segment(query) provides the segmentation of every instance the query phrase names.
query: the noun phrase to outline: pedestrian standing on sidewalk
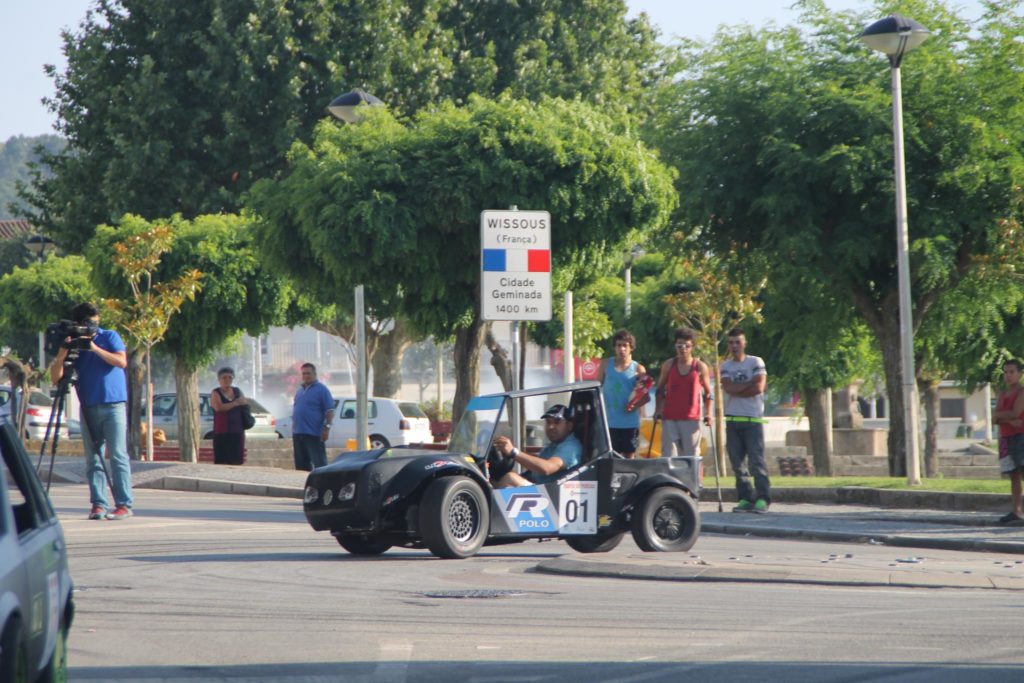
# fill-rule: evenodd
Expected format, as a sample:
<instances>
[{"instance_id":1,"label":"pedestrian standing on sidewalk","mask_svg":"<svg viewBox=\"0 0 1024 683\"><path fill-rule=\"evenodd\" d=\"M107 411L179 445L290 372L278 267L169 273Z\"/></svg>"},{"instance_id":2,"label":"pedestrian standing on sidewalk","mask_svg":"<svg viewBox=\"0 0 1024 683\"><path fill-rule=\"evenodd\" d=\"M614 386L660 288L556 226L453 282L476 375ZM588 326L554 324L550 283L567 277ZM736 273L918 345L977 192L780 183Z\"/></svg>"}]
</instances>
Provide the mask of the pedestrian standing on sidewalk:
<instances>
[{"instance_id":1,"label":"pedestrian standing on sidewalk","mask_svg":"<svg viewBox=\"0 0 1024 683\"><path fill-rule=\"evenodd\" d=\"M703 400L703 423L710 426L711 391L709 366L693 356L696 333L688 328L677 328L674 335L676 355L661 365L656 394L655 421L662 419L662 457L695 455L700 440L701 400Z\"/></svg>"},{"instance_id":2,"label":"pedestrian standing on sidewalk","mask_svg":"<svg viewBox=\"0 0 1024 683\"><path fill-rule=\"evenodd\" d=\"M721 386L725 395L726 445L731 465L735 474L738 503L734 508L733 512L766 512L771 504L770 483L765 456L764 435L764 397L767 376L765 364L761 358L746 354L746 339L743 330L735 328L728 332L728 349L730 356L721 366ZM752 474L754 486L750 486Z\"/></svg>"},{"instance_id":3,"label":"pedestrian standing on sidewalk","mask_svg":"<svg viewBox=\"0 0 1024 683\"><path fill-rule=\"evenodd\" d=\"M334 414L334 402L329 390L325 385L318 381L315 366L309 362L301 365L301 385L298 389L294 399L292 420L293 430L293 455L296 470L310 471L314 468L327 465L325 441L327 441Z\"/></svg>"},{"instance_id":4,"label":"pedestrian standing on sidewalk","mask_svg":"<svg viewBox=\"0 0 1024 683\"><path fill-rule=\"evenodd\" d=\"M211 405L214 411L213 440L214 464L239 465L244 464L245 440L245 432L241 408L248 403L240 388L233 386L234 372L231 367L223 367L218 372L219 386L210 392Z\"/></svg>"},{"instance_id":5,"label":"pedestrian standing on sidewalk","mask_svg":"<svg viewBox=\"0 0 1024 683\"><path fill-rule=\"evenodd\" d=\"M646 369L631 357L636 348L635 338L627 329L621 329L613 335L614 356L603 360L598 371L598 380L602 385L602 392L612 449L627 458L634 458L639 444L639 432L642 411L637 408L629 412L626 407L637 384L637 380L646 374Z\"/></svg>"},{"instance_id":6,"label":"pedestrian standing on sidewalk","mask_svg":"<svg viewBox=\"0 0 1024 683\"><path fill-rule=\"evenodd\" d=\"M1010 477L1013 509L997 521L1001 524L1011 526L1024 526L1024 509L1022 509L1022 472L1024 472L1024 390L1021 386L1022 370L1022 362L1011 358L1003 363L1003 371L1006 388L998 397L996 410L993 414L993 420L1000 427L999 448L1000 471Z\"/></svg>"},{"instance_id":7,"label":"pedestrian standing on sidewalk","mask_svg":"<svg viewBox=\"0 0 1024 683\"><path fill-rule=\"evenodd\" d=\"M99 327L99 311L93 304L85 302L75 306L70 312L70 317L75 324L89 329L89 334L81 336L78 343L87 343L88 348L80 348L73 367L77 375L76 389L81 405L80 413L91 505L89 520L120 520L132 517L133 500L130 465L127 449L127 418L126 414L127 386L125 370L127 360L125 343L117 332ZM67 338L50 366L51 380L56 386L64 376L66 361L72 340ZM110 463L109 481L114 497L115 509L110 513L107 495L108 475L103 460L105 450Z\"/></svg>"}]
</instances>

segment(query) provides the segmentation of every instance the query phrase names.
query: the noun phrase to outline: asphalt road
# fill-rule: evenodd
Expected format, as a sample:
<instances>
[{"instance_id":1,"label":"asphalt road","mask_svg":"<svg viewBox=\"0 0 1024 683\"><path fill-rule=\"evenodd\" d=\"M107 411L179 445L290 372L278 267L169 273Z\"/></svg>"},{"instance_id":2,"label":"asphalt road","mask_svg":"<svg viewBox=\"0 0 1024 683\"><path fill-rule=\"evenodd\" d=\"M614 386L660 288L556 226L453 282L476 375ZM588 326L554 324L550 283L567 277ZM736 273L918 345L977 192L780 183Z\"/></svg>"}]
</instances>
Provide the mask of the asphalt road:
<instances>
[{"instance_id":1,"label":"asphalt road","mask_svg":"<svg viewBox=\"0 0 1024 683\"><path fill-rule=\"evenodd\" d=\"M1018 681L1024 679L1024 655L1020 635L1024 619L1024 595L1019 591L839 587L769 583L686 583L558 576L531 571L540 561L572 552L559 541L496 547L466 561L438 561L424 551L392 550L379 558L361 559L345 554L328 535L309 530L296 500L137 489L137 517L123 522L87 522L85 486L55 486L51 493L67 533L78 610L68 646L72 681L382 681L584 681L591 683L646 681ZM692 554L752 560L769 554L811 564L842 552L868 564L908 554L897 548L705 535ZM957 553L958 562L993 563L990 554ZM616 552L625 557L638 552L628 540ZM944 561L945 554L932 550L929 560Z\"/></svg>"}]
</instances>

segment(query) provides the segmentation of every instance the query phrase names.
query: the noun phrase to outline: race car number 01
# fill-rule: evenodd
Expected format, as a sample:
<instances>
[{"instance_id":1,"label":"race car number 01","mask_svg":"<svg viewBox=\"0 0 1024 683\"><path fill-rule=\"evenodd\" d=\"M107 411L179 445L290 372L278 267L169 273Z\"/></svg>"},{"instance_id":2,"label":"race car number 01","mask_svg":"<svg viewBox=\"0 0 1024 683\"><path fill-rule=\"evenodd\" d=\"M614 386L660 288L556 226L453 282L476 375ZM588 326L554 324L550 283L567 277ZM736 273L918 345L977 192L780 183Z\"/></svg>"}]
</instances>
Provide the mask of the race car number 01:
<instances>
[{"instance_id":1,"label":"race car number 01","mask_svg":"<svg viewBox=\"0 0 1024 683\"><path fill-rule=\"evenodd\" d=\"M561 484L559 494L559 534L570 534L592 535L597 533L597 481L570 481Z\"/></svg>"}]
</instances>

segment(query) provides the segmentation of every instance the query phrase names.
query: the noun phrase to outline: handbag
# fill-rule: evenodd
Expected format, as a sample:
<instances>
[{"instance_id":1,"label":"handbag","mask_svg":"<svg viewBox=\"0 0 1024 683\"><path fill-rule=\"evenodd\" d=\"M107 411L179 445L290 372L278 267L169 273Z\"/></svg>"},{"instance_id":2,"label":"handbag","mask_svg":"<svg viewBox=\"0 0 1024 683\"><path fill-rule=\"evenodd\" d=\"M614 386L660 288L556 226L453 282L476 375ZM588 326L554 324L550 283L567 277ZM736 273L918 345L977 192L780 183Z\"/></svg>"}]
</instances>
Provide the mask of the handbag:
<instances>
[{"instance_id":1,"label":"handbag","mask_svg":"<svg viewBox=\"0 0 1024 683\"><path fill-rule=\"evenodd\" d=\"M249 430L255 426L256 421L248 404L240 407L243 427L245 430Z\"/></svg>"}]
</instances>

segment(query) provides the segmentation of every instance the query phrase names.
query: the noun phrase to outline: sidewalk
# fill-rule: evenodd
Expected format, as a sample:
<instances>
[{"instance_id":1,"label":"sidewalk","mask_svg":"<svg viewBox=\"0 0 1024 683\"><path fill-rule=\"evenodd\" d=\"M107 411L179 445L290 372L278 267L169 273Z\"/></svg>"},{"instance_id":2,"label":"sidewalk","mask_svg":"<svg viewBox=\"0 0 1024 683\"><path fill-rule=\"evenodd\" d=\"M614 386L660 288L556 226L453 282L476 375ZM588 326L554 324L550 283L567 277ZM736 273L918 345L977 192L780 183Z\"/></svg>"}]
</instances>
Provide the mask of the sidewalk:
<instances>
[{"instance_id":1,"label":"sidewalk","mask_svg":"<svg viewBox=\"0 0 1024 683\"><path fill-rule=\"evenodd\" d=\"M986 494L949 494L915 491L883 491L867 489L809 489L780 487L773 490L775 501L767 514L731 513L732 503L724 503L724 511L719 513L714 488L702 491L702 538L691 553L640 553L628 542L610 554L582 555L566 549L565 556L540 562L536 571L577 575L652 580L695 581L741 581L846 585L1024 589L1024 527L1000 527L994 522L1009 506L1009 496ZM141 488L302 498L306 473L274 468L159 462L133 462L133 485ZM769 538L841 543L828 557L818 557L820 545L781 558L767 553L740 556L704 550L715 535L742 536L771 546ZM80 458L60 457L54 469L54 482L85 483L84 461ZM897 548L924 549L938 553L934 558L922 552L907 553ZM984 555L955 554L947 551L986 551ZM48 459L41 473L46 480ZM873 501L874 505L856 504L860 501Z\"/></svg>"}]
</instances>

